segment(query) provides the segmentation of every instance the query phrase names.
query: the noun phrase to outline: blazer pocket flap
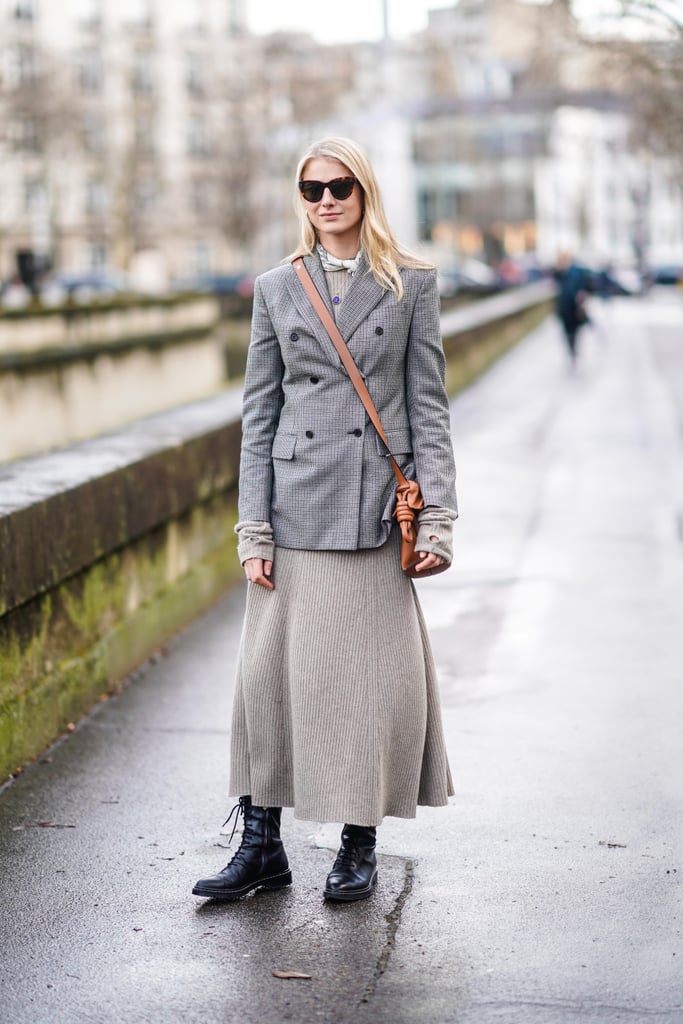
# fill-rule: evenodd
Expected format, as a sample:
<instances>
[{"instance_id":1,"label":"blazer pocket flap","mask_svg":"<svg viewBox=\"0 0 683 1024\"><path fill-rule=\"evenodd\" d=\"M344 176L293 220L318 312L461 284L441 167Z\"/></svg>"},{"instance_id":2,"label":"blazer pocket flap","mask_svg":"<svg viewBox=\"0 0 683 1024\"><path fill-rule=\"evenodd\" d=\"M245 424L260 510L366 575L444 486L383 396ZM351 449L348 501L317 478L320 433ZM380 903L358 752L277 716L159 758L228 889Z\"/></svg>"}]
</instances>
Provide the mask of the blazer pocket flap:
<instances>
[{"instance_id":1,"label":"blazer pocket flap","mask_svg":"<svg viewBox=\"0 0 683 1024\"><path fill-rule=\"evenodd\" d=\"M393 455L409 453L412 452L412 441L410 429L397 429L385 431L390 451ZM378 440L383 454L385 454L384 445Z\"/></svg>"},{"instance_id":2,"label":"blazer pocket flap","mask_svg":"<svg viewBox=\"0 0 683 1024\"><path fill-rule=\"evenodd\" d=\"M291 459L294 457L296 442L296 435L285 433L277 433L274 439L272 449L272 458Z\"/></svg>"}]
</instances>

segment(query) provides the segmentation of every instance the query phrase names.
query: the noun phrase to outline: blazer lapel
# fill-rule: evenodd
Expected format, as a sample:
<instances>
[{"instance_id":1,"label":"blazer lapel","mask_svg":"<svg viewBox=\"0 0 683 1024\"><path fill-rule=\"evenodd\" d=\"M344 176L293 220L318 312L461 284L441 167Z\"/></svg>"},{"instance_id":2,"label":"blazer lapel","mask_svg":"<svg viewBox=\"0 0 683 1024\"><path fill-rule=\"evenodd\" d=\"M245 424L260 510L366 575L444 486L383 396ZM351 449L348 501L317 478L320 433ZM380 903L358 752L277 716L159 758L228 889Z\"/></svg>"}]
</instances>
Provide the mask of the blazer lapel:
<instances>
[{"instance_id":1,"label":"blazer lapel","mask_svg":"<svg viewBox=\"0 0 683 1024\"><path fill-rule=\"evenodd\" d=\"M342 335L347 341L362 322L381 300L386 293L386 289L376 281L371 272L364 254L362 254L359 267L353 276L352 282L340 306L337 321L337 325Z\"/></svg>"},{"instance_id":2,"label":"blazer lapel","mask_svg":"<svg viewBox=\"0 0 683 1024\"><path fill-rule=\"evenodd\" d=\"M290 267L291 273L288 278L288 285L290 293L298 311L310 328L333 365L341 367L341 362L336 350L328 334L315 311L294 269ZM325 273L317 255L304 256L304 263L312 279L315 286L333 318L334 314L325 279Z\"/></svg>"}]
</instances>

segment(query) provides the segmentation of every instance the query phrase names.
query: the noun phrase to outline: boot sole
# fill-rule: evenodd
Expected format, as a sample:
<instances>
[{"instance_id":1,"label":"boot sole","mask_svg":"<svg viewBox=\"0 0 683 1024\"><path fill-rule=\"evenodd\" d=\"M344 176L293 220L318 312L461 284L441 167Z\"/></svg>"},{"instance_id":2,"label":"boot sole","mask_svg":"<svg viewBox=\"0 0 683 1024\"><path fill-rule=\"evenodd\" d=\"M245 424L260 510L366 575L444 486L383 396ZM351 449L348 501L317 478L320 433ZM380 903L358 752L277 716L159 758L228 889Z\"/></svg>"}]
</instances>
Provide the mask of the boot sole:
<instances>
[{"instance_id":1,"label":"boot sole","mask_svg":"<svg viewBox=\"0 0 683 1024\"><path fill-rule=\"evenodd\" d=\"M338 891L325 889L323 892L324 899L328 901L351 902L368 898L373 892L377 882L378 874L376 869L368 886L358 890L352 891Z\"/></svg>"},{"instance_id":2,"label":"boot sole","mask_svg":"<svg viewBox=\"0 0 683 1024\"><path fill-rule=\"evenodd\" d=\"M195 885L192 890L193 895L224 901L236 901L255 889L262 888L273 890L284 888L292 884L292 875L290 870L280 874L261 879L237 889L227 890Z\"/></svg>"}]
</instances>

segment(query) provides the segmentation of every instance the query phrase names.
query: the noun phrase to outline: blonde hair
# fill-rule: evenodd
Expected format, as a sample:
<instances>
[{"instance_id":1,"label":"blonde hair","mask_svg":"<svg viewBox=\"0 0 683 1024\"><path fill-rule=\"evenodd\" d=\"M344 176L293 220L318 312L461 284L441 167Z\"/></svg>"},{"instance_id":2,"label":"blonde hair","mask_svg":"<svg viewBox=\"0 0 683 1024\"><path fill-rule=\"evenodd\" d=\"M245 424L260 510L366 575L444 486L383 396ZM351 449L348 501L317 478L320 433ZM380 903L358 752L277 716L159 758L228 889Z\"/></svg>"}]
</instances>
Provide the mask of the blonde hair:
<instances>
[{"instance_id":1,"label":"blonde hair","mask_svg":"<svg viewBox=\"0 0 683 1024\"><path fill-rule=\"evenodd\" d=\"M306 205L298 189L298 182L302 179L307 163L314 158L325 158L335 160L343 164L358 181L363 194L363 213L360 232L360 245L367 259L371 272L380 285L395 292L400 301L404 290L399 267L419 269L433 269L433 265L427 262L398 242L389 227L383 205L376 176L368 157L358 144L350 139L342 137L328 137L311 144L299 161L296 173L296 186L295 207L301 230L299 246L287 259L312 254L318 241L317 234L307 215Z\"/></svg>"}]
</instances>

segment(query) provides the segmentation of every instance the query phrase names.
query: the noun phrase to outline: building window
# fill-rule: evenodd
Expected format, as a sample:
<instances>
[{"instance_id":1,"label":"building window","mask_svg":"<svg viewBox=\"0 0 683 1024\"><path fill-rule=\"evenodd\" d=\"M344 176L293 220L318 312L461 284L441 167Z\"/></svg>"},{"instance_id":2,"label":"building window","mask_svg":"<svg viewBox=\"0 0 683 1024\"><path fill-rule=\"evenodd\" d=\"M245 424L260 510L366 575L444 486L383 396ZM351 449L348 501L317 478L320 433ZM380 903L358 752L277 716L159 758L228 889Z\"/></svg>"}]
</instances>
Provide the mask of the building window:
<instances>
[{"instance_id":1,"label":"building window","mask_svg":"<svg viewBox=\"0 0 683 1024\"><path fill-rule=\"evenodd\" d=\"M84 50L79 54L77 63L78 73L78 80L81 91L85 93L97 93L101 91L103 80L103 64L101 54L97 49L89 48Z\"/></svg>"},{"instance_id":2,"label":"building window","mask_svg":"<svg viewBox=\"0 0 683 1024\"><path fill-rule=\"evenodd\" d=\"M135 212L140 215L150 214L156 205L157 197L157 184L156 180L149 178L140 178L135 182L133 190L133 204Z\"/></svg>"},{"instance_id":3,"label":"building window","mask_svg":"<svg viewBox=\"0 0 683 1024\"><path fill-rule=\"evenodd\" d=\"M193 242L190 248L189 257L190 267L189 271L191 275L198 276L210 274L212 269L211 250L209 244L203 241Z\"/></svg>"},{"instance_id":4,"label":"building window","mask_svg":"<svg viewBox=\"0 0 683 1024\"><path fill-rule=\"evenodd\" d=\"M131 84L134 93L139 96L152 96L155 91L155 85L153 59L148 51L138 50L133 53L131 73Z\"/></svg>"},{"instance_id":5,"label":"building window","mask_svg":"<svg viewBox=\"0 0 683 1024\"><path fill-rule=\"evenodd\" d=\"M37 4L36 0L15 0L13 13L16 20L28 22L34 21L37 16Z\"/></svg>"},{"instance_id":6,"label":"building window","mask_svg":"<svg viewBox=\"0 0 683 1024\"><path fill-rule=\"evenodd\" d=\"M419 239L422 241L431 241L432 237L432 230L437 219L437 195L434 190L425 188L418 191L418 223Z\"/></svg>"},{"instance_id":7,"label":"building window","mask_svg":"<svg viewBox=\"0 0 683 1024\"><path fill-rule=\"evenodd\" d=\"M187 90L190 95L200 97L205 94L206 86L206 60L198 52L191 52L186 54L186 70L185 81Z\"/></svg>"},{"instance_id":8,"label":"building window","mask_svg":"<svg viewBox=\"0 0 683 1024\"><path fill-rule=\"evenodd\" d=\"M41 152L42 148L39 125L35 118L28 117L24 117L8 123L8 138L16 151L27 153L37 153Z\"/></svg>"},{"instance_id":9,"label":"building window","mask_svg":"<svg viewBox=\"0 0 683 1024\"><path fill-rule=\"evenodd\" d=\"M209 213L211 206L211 182L199 178L191 180L190 187L190 206L193 213L199 217L205 216Z\"/></svg>"},{"instance_id":10,"label":"building window","mask_svg":"<svg viewBox=\"0 0 683 1024\"><path fill-rule=\"evenodd\" d=\"M33 47L25 44L20 44L16 46L14 53L14 65L15 69L14 78L16 85L20 87L25 87L34 84L36 77L37 68L35 51Z\"/></svg>"},{"instance_id":11,"label":"building window","mask_svg":"<svg viewBox=\"0 0 683 1024\"><path fill-rule=\"evenodd\" d=\"M100 155L104 152L105 146L105 135L103 119L102 115L93 111L84 114L83 123L83 141L84 147L89 154L94 155Z\"/></svg>"},{"instance_id":12,"label":"building window","mask_svg":"<svg viewBox=\"0 0 683 1024\"><path fill-rule=\"evenodd\" d=\"M246 31L246 19L245 0L228 0L228 31L232 34L240 34Z\"/></svg>"},{"instance_id":13,"label":"building window","mask_svg":"<svg viewBox=\"0 0 683 1024\"><path fill-rule=\"evenodd\" d=\"M156 124L154 119L150 116L138 115L135 120L134 129L134 145L136 154L141 158L150 159L154 158L157 154L156 133Z\"/></svg>"},{"instance_id":14,"label":"building window","mask_svg":"<svg viewBox=\"0 0 683 1024\"><path fill-rule=\"evenodd\" d=\"M87 246L87 265L89 270L96 271L101 271L107 267L108 252L106 244L102 242L89 242Z\"/></svg>"},{"instance_id":15,"label":"building window","mask_svg":"<svg viewBox=\"0 0 683 1024\"><path fill-rule=\"evenodd\" d=\"M95 217L101 216L106 212L108 204L108 194L106 185L102 181L96 180L87 181L85 193L85 211L87 216Z\"/></svg>"},{"instance_id":16,"label":"building window","mask_svg":"<svg viewBox=\"0 0 683 1024\"><path fill-rule=\"evenodd\" d=\"M210 155L209 135L206 120L202 115L195 115L190 118L188 129L188 152L190 156L202 158Z\"/></svg>"},{"instance_id":17,"label":"building window","mask_svg":"<svg viewBox=\"0 0 683 1024\"><path fill-rule=\"evenodd\" d=\"M28 178L24 180L23 195L23 202L25 214L35 214L41 211L45 208L47 197L45 186L42 180L34 178Z\"/></svg>"}]
</instances>

